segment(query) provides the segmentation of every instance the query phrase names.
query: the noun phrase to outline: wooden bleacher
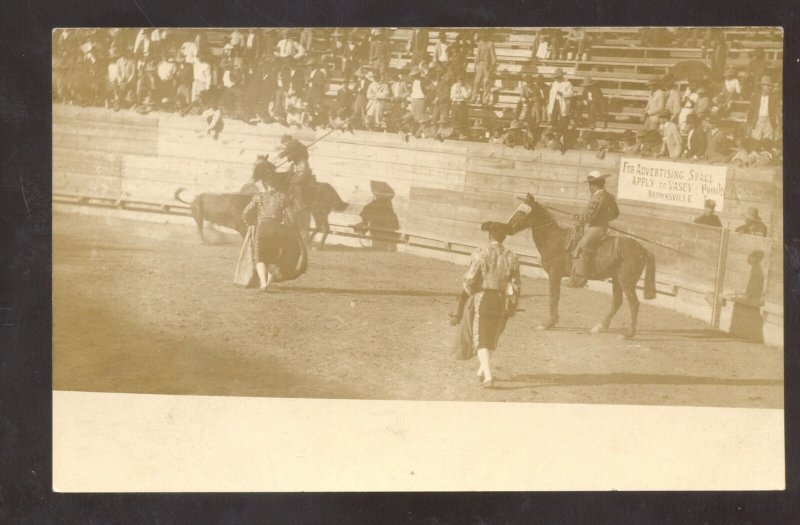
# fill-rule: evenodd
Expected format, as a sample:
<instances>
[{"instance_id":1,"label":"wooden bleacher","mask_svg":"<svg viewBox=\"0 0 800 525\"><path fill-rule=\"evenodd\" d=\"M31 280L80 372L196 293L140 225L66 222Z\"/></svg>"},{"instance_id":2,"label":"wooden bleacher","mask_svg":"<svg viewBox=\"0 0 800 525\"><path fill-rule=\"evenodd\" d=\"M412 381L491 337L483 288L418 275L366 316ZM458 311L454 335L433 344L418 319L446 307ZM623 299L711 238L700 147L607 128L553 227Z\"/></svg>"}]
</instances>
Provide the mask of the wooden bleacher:
<instances>
[{"instance_id":1,"label":"wooden bleacher","mask_svg":"<svg viewBox=\"0 0 800 525\"><path fill-rule=\"evenodd\" d=\"M572 82L577 93L582 92L582 80L589 77L596 79L608 103L609 116L608 127L591 130L599 134L612 135L627 129L636 129L641 126L641 115L648 98L647 82L653 77L662 75L679 62L690 60L703 61L703 50L698 47L641 47L639 29L626 27L596 27L584 28L590 41L588 60L562 60L537 58L535 48L542 37L542 28L496 28L492 34L497 61L493 88L495 92L494 103L490 106L471 105L470 117L473 122L480 119L498 119L507 123L512 120L518 99L520 80L539 73L548 82L556 69L560 67ZM750 54L755 48L763 48L770 72L779 74L783 57L783 35L780 28L742 28L725 28L725 33L729 46L727 64L739 69L747 66ZM389 32L390 66L399 69L411 67L411 57L407 47L412 31L408 28L391 28ZM221 49L230 33L222 30L207 30L208 41L216 56L221 56ZM745 121L748 101L736 100L727 125L733 125ZM329 42L324 38L316 37L313 56L320 57L325 56ZM332 99L341 83L341 73L334 70L331 74L331 86L327 93ZM440 28L430 28L428 52L433 53ZM475 68L474 57L470 54L467 58L468 85ZM449 42L453 41L461 29L441 28L446 34Z\"/></svg>"}]
</instances>

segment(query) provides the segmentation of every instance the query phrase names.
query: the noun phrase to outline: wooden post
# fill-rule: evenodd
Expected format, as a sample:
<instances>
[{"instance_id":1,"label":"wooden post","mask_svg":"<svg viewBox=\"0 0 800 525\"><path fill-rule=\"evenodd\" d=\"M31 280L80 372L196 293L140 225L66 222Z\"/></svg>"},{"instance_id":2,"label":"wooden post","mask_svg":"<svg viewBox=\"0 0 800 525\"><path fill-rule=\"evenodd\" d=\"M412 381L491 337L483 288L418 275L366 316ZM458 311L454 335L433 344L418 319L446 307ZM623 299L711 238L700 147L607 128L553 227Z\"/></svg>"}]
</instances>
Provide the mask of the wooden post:
<instances>
[{"instance_id":1,"label":"wooden post","mask_svg":"<svg viewBox=\"0 0 800 525\"><path fill-rule=\"evenodd\" d=\"M725 272L730 230L727 228L721 228L717 267L715 282L714 298L711 323L712 329L719 329L721 312L723 301L724 284Z\"/></svg>"}]
</instances>

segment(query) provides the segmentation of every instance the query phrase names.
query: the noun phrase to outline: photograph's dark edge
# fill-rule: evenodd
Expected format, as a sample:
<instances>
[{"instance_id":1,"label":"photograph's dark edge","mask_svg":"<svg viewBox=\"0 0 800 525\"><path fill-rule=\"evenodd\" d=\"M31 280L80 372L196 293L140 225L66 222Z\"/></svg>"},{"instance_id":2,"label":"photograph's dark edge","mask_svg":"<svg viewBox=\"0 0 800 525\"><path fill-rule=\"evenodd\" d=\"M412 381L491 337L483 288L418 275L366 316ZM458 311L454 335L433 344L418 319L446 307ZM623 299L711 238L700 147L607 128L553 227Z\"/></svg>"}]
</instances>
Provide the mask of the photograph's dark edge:
<instances>
[{"instance_id":1,"label":"photograph's dark edge","mask_svg":"<svg viewBox=\"0 0 800 525\"><path fill-rule=\"evenodd\" d=\"M136 495L55 494L51 490L51 216L52 132L50 82L51 30L56 27L127 26L312 26L316 25L415 26L608 25L756 25L784 27L784 95L786 168L797 165L798 149L791 146L798 135L796 97L799 56L795 9L787 2L707 2L700 8L692 1L663 8L632 2L582 11L585 5L516 3L484 5L476 3L468 10L452 3L413 5L401 2L380 7L366 2L310 3L213 5L197 3L168 7L143 1L127 3L82 3L72 8L52 3L18 6L3 19L4 77L0 118L5 145L3 149L2 256L2 329L0 369L0 523L140 523L144 522L243 523L260 522L297 523L401 521L411 523L588 523L791 523L799 513L797 496L800 489L798 446L800 400L798 365L800 359L789 342L784 352L787 490L783 492L643 493L333 494L158 494ZM796 297L799 284L796 279L800 250L796 234L800 221L794 209L799 199L791 183L784 191L785 268L788 317L784 336L790 343L797 333Z\"/></svg>"}]
</instances>

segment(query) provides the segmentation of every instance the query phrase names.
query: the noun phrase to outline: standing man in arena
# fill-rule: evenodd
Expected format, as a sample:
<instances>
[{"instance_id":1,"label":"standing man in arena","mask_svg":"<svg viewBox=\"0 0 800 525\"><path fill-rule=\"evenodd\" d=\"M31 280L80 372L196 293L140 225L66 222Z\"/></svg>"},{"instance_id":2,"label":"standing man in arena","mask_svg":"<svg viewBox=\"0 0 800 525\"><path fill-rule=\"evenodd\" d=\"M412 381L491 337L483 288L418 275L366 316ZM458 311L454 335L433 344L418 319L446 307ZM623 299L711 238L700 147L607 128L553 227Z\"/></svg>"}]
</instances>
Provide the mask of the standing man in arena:
<instances>
[{"instance_id":1,"label":"standing man in arena","mask_svg":"<svg viewBox=\"0 0 800 525\"><path fill-rule=\"evenodd\" d=\"M584 213L576 217L584 226L583 235L573 254L573 275L567 286L573 288L579 288L585 285L591 273L592 258L599 243L608 232L609 222L619 216L619 211L615 197L605 190L605 181L611 174L602 174L594 169L587 178L591 195L588 207Z\"/></svg>"},{"instance_id":2,"label":"standing man in arena","mask_svg":"<svg viewBox=\"0 0 800 525\"><path fill-rule=\"evenodd\" d=\"M510 230L507 224L496 222L484 222L480 228L489 233L489 246L480 248L473 252L469 267L463 279L463 289L460 295L456 313L451 314L451 324L455 325L462 324L462 334L470 334L463 338L459 337L459 343L471 343L470 347L458 356L465 358L477 355L480 364L477 373L478 379L483 379L482 384L485 388L493 388L494 382L490 362L490 356L496 349L497 344L509 318L514 315L519 301L521 286L520 269L517 255L502 244ZM467 304L470 299L472 304Z\"/></svg>"},{"instance_id":3,"label":"standing man in arena","mask_svg":"<svg viewBox=\"0 0 800 525\"><path fill-rule=\"evenodd\" d=\"M282 248L288 245L292 237L292 231L286 224L291 222L289 198L275 188L276 178L275 166L265 160L254 175L254 179L261 182L263 190L256 194L244 210L242 216L243 221L249 225L256 225L255 236L255 248L256 270L260 283L260 291L267 291L275 273L275 267L279 262Z\"/></svg>"}]
</instances>

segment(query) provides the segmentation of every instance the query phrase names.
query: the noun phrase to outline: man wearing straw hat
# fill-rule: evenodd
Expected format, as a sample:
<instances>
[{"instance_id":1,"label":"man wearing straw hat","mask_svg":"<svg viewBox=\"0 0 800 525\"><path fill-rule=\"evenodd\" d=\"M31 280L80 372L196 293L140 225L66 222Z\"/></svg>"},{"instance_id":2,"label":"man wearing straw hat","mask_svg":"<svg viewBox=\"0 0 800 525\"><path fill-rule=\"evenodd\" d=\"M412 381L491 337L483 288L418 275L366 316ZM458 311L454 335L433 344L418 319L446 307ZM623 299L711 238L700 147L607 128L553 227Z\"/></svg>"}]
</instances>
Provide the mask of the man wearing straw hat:
<instances>
[{"instance_id":1,"label":"man wearing straw hat","mask_svg":"<svg viewBox=\"0 0 800 525\"><path fill-rule=\"evenodd\" d=\"M759 87L754 94L751 100L748 114L747 123L748 129L753 139L758 141L763 140L774 140L775 136L775 129L778 123L779 113L778 101L776 96L773 91L773 87L772 82L769 76L762 76L759 83Z\"/></svg>"},{"instance_id":2,"label":"man wearing straw hat","mask_svg":"<svg viewBox=\"0 0 800 525\"><path fill-rule=\"evenodd\" d=\"M742 233L764 237L767 237L767 228L763 223L759 215L758 209L754 207L749 207L743 216L745 220L745 224L735 229L736 233Z\"/></svg>"}]
</instances>

